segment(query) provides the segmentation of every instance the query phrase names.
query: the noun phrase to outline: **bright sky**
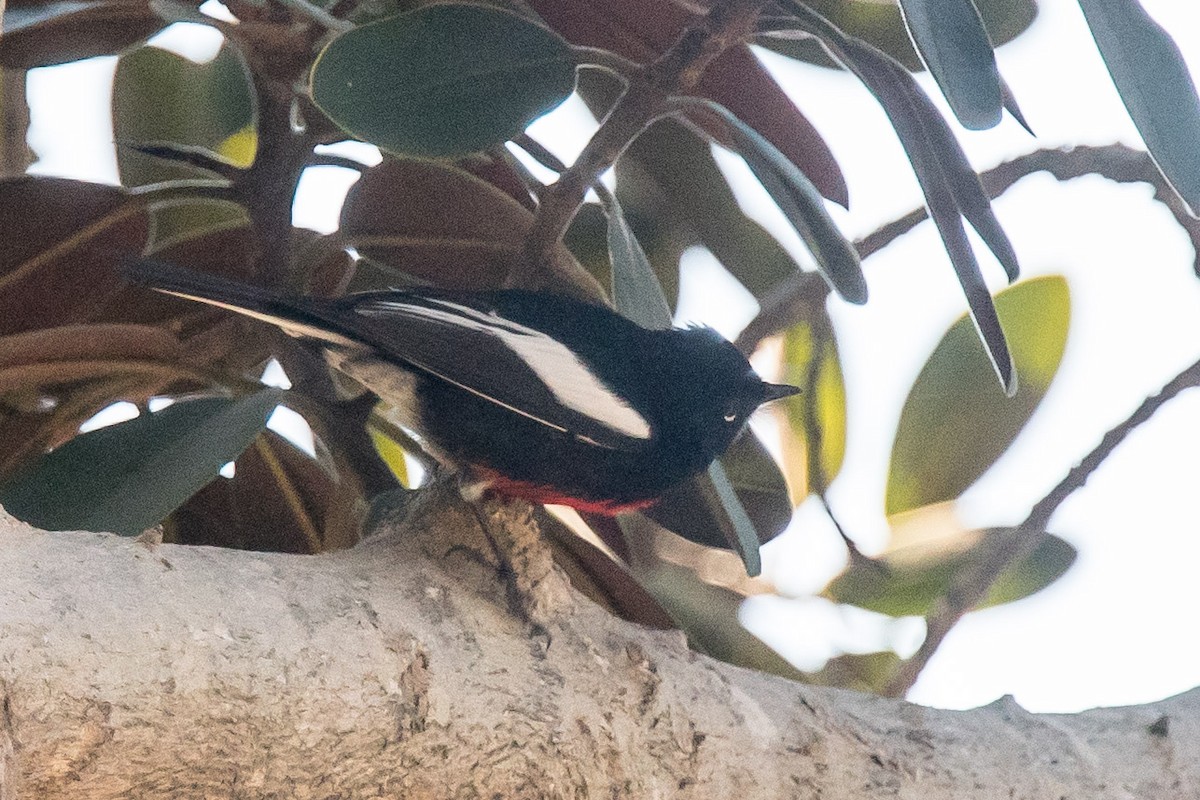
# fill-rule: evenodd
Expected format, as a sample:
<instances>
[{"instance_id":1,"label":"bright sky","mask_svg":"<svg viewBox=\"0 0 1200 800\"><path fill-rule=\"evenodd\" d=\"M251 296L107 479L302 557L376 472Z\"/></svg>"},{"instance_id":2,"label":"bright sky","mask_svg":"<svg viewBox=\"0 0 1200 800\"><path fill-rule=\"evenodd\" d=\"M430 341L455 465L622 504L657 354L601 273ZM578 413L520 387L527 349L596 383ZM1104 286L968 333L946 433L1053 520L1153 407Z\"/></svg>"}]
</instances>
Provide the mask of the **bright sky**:
<instances>
[{"instance_id":1,"label":"bright sky","mask_svg":"<svg viewBox=\"0 0 1200 800\"><path fill-rule=\"evenodd\" d=\"M1135 434L1055 516L1050 529L1079 547L1080 557L1073 569L1051 588L1022 602L971 615L953 632L910 696L917 702L953 708L975 706L1009 693L1031 711L1060 711L1149 701L1200 685L1200 645L1193 634L1200 595L1194 573L1200 562L1195 482L1200 475L1200 391L1179 398ZM1191 270L1192 249L1144 186L1117 186L1093 177L1062 185L1044 175L1027 178L996 203L997 214L1016 246L1026 276L1060 272L1070 280L1073 300L1071 340L1056 384L1030 425L999 465L965 495L960 514L973 527L1015 522L1110 428L1200 353L1200 286ZM886 462L903 397L930 350L965 306L932 226L924 225L866 263L872 300L864 307L832 306L849 372L850 436L846 465L830 495L841 521L868 551L880 548L887 533L881 512ZM978 169L1041 146L1138 141L1073 2L1045 0L1033 29L998 51L1000 66L1039 137L1035 142L1009 119L988 133L963 133L964 147ZM831 145L850 181L852 213L837 216L850 236L859 236L920 204L920 194L901 150L878 107L851 76L799 65L767 53L763 58ZM36 98L30 142L44 156L35 171L115 183L110 131L95 128L108 114L111 59L30 72L30 94ZM907 653L920 641L920 622L889 620L811 600L756 599L746 606L746 624L803 667L811 668L842 648L867 650L890 644ZM840 566L840 545L817 511L804 506L790 532L766 549L767 574L789 593L802 596L820 588ZM753 311L752 306L733 303L720 267L701 252L687 257L681 317L705 321L732 335ZM314 169L303 186L308 199L297 207L296 222L327 231L337 218L333 202L354 180L346 170ZM1200 4L1170 0L1144 0L1144 5L1175 35L1195 74L1200 74ZM749 208L803 253L735 157L721 158ZM569 107L537 125L536 133L565 155L577 146L579 111ZM200 54L206 46L193 27L187 38ZM984 271L998 280L1000 268L984 256Z\"/></svg>"}]
</instances>

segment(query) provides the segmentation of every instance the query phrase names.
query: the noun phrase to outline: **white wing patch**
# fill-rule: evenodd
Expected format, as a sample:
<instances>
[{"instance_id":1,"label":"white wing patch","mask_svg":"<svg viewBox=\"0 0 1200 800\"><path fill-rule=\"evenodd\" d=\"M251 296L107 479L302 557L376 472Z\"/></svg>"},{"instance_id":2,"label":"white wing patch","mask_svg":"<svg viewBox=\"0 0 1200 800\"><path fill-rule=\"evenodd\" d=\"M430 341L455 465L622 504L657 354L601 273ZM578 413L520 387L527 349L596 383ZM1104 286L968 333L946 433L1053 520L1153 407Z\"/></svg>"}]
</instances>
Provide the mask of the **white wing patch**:
<instances>
[{"instance_id":1,"label":"white wing patch","mask_svg":"<svg viewBox=\"0 0 1200 800\"><path fill-rule=\"evenodd\" d=\"M469 328L488 335L504 344L530 368L559 402L618 433L636 439L649 440L652 434L649 422L603 382L565 345L538 331L503 318L452 302L431 298L422 298L425 302L442 308L384 301L378 301L359 309L369 315L372 309L382 309Z\"/></svg>"}]
</instances>

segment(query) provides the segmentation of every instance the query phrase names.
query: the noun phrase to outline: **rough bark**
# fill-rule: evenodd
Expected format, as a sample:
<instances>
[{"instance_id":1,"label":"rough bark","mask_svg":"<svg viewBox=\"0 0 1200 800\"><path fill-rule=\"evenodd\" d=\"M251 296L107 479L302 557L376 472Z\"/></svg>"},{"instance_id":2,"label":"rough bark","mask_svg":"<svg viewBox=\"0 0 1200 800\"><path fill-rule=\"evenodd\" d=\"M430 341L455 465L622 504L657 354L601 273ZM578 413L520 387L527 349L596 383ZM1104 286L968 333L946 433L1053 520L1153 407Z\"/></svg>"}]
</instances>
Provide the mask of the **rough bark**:
<instances>
[{"instance_id":1,"label":"rough bark","mask_svg":"<svg viewBox=\"0 0 1200 800\"><path fill-rule=\"evenodd\" d=\"M391 532L343 553L310 557L162 545L97 534L40 532L0 514L0 800L20 798L805 798L1184 798L1200 796L1200 691L1148 706L1038 717L1004 701L969 712L947 712L849 692L810 687L712 661L687 649L680 634L653 632L619 621L567 590L554 570L519 590L526 599L515 603L497 577L497 561L469 510L444 501L416 508ZM528 530L529 516L511 510L491 515L492 526Z\"/></svg>"}]
</instances>

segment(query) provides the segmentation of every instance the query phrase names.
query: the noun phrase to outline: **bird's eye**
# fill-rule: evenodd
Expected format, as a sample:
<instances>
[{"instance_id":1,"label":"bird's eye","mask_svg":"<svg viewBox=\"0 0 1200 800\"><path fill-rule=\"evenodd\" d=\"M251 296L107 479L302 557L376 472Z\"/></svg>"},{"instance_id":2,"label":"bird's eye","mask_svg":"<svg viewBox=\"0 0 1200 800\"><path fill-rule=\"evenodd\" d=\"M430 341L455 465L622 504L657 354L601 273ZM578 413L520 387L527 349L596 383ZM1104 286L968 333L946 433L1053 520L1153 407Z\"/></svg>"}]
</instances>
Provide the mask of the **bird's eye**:
<instances>
[{"instance_id":1,"label":"bird's eye","mask_svg":"<svg viewBox=\"0 0 1200 800\"><path fill-rule=\"evenodd\" d=\"M732 408L728 408L724 413L723 418L726 423L732 423L736 421L738 417L738 414L736 410Z\"/></svg>"}]
</instances>

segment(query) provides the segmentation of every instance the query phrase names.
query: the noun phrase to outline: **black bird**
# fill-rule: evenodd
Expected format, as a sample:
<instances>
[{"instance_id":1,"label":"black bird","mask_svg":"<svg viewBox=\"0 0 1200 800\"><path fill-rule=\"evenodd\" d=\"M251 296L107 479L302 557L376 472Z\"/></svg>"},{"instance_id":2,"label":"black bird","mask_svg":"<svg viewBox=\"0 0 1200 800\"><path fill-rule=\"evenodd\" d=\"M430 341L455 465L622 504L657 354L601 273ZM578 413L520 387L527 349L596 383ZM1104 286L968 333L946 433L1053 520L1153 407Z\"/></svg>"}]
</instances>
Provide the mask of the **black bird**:
<instances>
[{"instance_id":1,"label":"black bird","mask_svg":"<svg viewBox=\"0 0 1200 800\"><path fill-rule=\"evenodd\" d=\"M764 382L732 344L709 328L646 330L608 308L557 295L520 290L469 292L428 288L366 292L335 299L290 296L144 259L125 266L128 279L159 291L220 307L277 325L287 333L316 342L331 365L357 380L399 411L400 417L436 460L459 473L465 487L607 514L648 506L669 489L702 471L726 449L758 405L797 393L797 387Z\"/></svg>"}]
</instances>

